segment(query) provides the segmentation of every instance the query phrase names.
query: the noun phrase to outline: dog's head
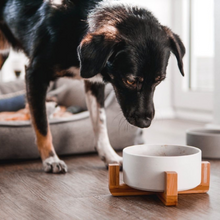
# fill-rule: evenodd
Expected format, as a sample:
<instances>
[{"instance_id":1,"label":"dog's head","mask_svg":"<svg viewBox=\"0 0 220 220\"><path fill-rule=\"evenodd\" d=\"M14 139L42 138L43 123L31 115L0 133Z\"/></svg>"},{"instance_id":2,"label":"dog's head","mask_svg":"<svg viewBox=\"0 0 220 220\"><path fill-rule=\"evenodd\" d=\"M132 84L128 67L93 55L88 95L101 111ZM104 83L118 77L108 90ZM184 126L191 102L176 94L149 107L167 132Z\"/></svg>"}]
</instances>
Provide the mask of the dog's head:
<instances>
[{"instance_id":1,"label":"dog's head","mask_svg":"<svg viewBox=\"0 0 220 220\"><path fill-rule=\"evenodd\" d=\"M151 13L145 10L140 11L132 11L132 16L125 15L125 11L122 10L113 16L120 15L120 21L112 22L112 18L103 24L103 20L108 20L104 13L102 19L96 17L95 24L95 29L93 23L93 30L86 35L78 48L78 52L80 61L81 75L84 78L91 78L100 73L104 80L111 83L114 87L115 93L124 115L128 122L141 128L150 126L155 113L153 101L153 97L156 86L166 77L166 70L171 51L176 57L180 72L184 75L182 59L185 53L185 48L179 37L168 28L159 24L159 22L153 17ZM118 19L114 17L114 21Z\"/></svg>"}]
</instances>

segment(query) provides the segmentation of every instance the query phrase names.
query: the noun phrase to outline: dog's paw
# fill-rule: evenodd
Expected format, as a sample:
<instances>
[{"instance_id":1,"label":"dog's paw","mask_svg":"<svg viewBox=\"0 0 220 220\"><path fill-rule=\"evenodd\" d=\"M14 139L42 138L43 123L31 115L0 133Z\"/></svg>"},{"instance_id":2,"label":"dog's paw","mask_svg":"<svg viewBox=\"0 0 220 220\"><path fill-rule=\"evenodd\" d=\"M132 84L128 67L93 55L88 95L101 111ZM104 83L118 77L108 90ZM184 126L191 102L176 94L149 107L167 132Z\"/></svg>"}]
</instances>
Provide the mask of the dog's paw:
<instances>
[{"instance_id":1,"label":"dog's paw","mask_svg":"<svg viewBox=\"0 0 220 220\"><path fill-rule=\"evenodd\" d=\"M62 173L66 173L67 171L67 166L64 161L60 160L58 157L54 156L55 157L50 157L44 160L43 163L43 167L45 172L48 173L53 173L57 174Z\"/></svg>"},{"instance_id":2,"label":"dog's paw","mask_svg":"<svg viewBox=\"0 0 220 220\"><path fill-rule=\"evenodd\" d=\"M120 170L124 169L123 168L123 158L116 154L115 156L110 158L106 158L105 163L107 170L109 165L110 164L119 164L120 166Z\"/></svg>"}]
</instances>

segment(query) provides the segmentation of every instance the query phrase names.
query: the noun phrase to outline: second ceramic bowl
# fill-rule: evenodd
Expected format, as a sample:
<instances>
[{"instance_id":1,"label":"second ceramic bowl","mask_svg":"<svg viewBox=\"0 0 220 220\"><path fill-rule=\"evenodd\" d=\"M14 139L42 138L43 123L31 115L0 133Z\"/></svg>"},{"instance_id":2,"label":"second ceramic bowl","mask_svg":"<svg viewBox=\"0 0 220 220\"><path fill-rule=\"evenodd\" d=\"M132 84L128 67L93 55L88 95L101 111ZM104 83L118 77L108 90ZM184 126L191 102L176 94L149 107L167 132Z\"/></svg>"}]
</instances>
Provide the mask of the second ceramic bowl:
<instances>
[{"instance_id":1,"label":"second ceramic bowl","mask_svg":"<svg viewBox=\"0 0 220 220\"><path fill-rule=\"evenodd\" d=\"M191 129L186 132L186 141L187 145L192 145L201 149L202 151L202 157L207 158L220 159L220 130L202 129Z\"/></svg>"}]
</instances>

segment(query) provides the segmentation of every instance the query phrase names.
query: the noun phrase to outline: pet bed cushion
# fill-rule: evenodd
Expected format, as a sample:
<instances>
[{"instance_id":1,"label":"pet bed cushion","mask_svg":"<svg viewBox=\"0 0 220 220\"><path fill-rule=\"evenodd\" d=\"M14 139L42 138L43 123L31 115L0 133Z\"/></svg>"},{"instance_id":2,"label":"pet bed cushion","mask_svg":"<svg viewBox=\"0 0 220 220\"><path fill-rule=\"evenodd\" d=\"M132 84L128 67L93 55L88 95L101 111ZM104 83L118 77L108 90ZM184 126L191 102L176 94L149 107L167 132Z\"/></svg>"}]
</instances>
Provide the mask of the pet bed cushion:
<instances>
[{"instance_id":1,"label":"pet bed cushion","mask_svg":"<svg viewBox=\"0 0 220 220\"><path fill-rule=\"evenodd\" d=\"M86 110L86 111L79 113L67 118L61 118L59 119L55 118L49 119L51 130L53 137L53 142L58 155L65 155L82 153L95 152L95 141L91 122L89 116L89 112ZM39 154L35 142L35 137L30 121L7 121L5 122L0 122L0 159L22 159L39 158ZM107 85L106 92L106 99L105 103L106 107L107 123L109 138L112 145L116 150L120 150L127 146L135 144L139 144L143 142L141 132L141 130L132 126L129 126L123 117L112 88ZM59 105L72 106L78 106L86 109L84 90L83 81L77 81L66 79L59 79L53 89L63 87L67 88L62 90L62 92L57 95L57 100ZM2 91L3 91L4 84L0 84ZM13 85L11 90L14 90Z\"/></svg>"},{"instance_id":2,"label":"pet bed cushion","mask_svg":"<svg viewBox=\"0 0 220 220\"><path fill-rule=\"evenodd\" d=\"M23 94L20 95L16 94L16 96L8 98L1 98L0 96L0 112L12 112L17 111L25 107L25 95Z\"/></svg>"},{"instance_id":3,"label":"pet bed cushion","mask_svg":"<svg viewBox=\"0 0 220 220\"><path fill-rule=\"evenodd\" d=\"M13 83L0 83L0 112L8 111L9 112L13 111L17 111L25 107L25 93L24 82L22 81L16 81Z\"/></svg>"}]
</instances>

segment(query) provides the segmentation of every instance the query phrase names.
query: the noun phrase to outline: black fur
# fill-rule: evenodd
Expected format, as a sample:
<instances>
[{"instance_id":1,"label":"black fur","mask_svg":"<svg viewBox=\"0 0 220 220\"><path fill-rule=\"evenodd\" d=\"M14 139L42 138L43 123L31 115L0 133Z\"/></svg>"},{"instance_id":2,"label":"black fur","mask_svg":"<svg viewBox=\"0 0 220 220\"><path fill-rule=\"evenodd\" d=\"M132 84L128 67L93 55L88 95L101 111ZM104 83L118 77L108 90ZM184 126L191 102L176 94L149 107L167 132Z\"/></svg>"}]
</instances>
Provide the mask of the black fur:
<instances>
[{"instance_id":1,"label":"black fur","mask_svg":"<svg viewBox=\"0 0 220 220\"><path fill-rule=\"evenodd\" d=\"M68 7L66 5L53 8L50 3L39 0L8 0L1 3L0 16L0 28L11 45L18 50L23 50L30 60L30 64L27 70L27 83L28 99L31 106L36 123L39 130L44 136L47 132L47 123L44 102L45 102L46 88L50 80L52 80L56 78L55 70L60 70L67 69L72 66L80 67L77 52L77 47L87 29L86 21L88 10L94 5L94 1L87 1L83 0L77 1L67 1Z\"/></svg>"},{"instance_id":2,"label":"black fur","mask_svg":"<svg viewBox=\"0 0 220 220\"><path fill-rule=\"evenodd\" d=\"M89 38L79 46L78 50L81 63L81 75L86 78L90 78L98 73L102 74L104 80L111 83L115 90L119 102L125 117L132 124L141 127L148 127L154 115L153 94L156 86L165 78L168 61L170 55L170 51L173 52L177 59L180 72L184 75L182 59L185 53L185 49L179 37L168 28L161 25L153 15L148 10L131 7L118 6L116 7L101 7L95 8L89 16L89 23L94 24L85 38ZM109 36L108 30L100 33L101 27L107 27L110 22L116 30L115 36ZM125 83L131 74L135 84L132 86Z\"/></svg>"},{"instance_id":3,"label":"black fur","mask_svg":"<svg viewBox=\"0 0 220 220\"><path fill-rule=\"evenodd\" d=\"M166 76L166 69L171 51L176 56L180 72L184 75L182 59L185 53L185 48L179 37L168 28L161 25L158 21L148 10L131 6L119 5L115 6L113 1L107 5L102 4L101 0L63 0L63 5L57 6L52 5L48 0L1 0L0 5L0 34L3 33L12 47L18 50L23 50L30 60L26 76L26 80L28 96L28 100L35 124L40 133L45 136L48 132L45 105L46 90L49 82L59 76L60 71L64 75L72 75L66 70L72 67L80 67L81 76L89 79L98 74L102 77L105 82L110 82L113 86L118 100L125 117L132 124L139 127L149 127L154 116L154 111L153 96L155 88ZM102 107L104 104L103 86L96 84L92 85L88 83L86 88L91 90L93 95L97 97L98 102Z\"/></svg>"},{"instance_id":4,"label":"black fur","mask_svg":"<svg viewBox=\"0 0 220 220\"><path fill-rule=\"evenodd\" d=\"M100 84L89 82L91 81L85 81L85 91L87 92L91 91L91 93L95 98L96 96L97 105L98 103L99 107L103 108L104 106L105 89L105 85L100 83Z\"/></svg>"}]
</instances>

